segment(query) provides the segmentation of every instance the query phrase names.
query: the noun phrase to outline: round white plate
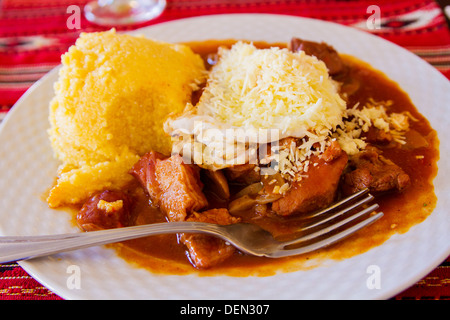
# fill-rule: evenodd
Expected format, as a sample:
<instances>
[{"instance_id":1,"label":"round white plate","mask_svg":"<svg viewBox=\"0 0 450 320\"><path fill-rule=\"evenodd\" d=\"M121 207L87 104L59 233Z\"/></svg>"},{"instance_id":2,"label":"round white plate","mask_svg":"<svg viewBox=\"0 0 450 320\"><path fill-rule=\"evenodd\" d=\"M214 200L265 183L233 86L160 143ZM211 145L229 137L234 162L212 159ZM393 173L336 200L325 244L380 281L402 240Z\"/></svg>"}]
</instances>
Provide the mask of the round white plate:
<instances>
[{"instance_id":1,"label":"round white plate","mask_svg":"<svg viewBox=\"0 0 450 320\"><path fill-rule=\"evenodd\" d=\"M269 277L226 277L172 276L154 275L143 269L133 267L115 255L114 251L100 247L86 249L60 255L21 262L21 266L40 282L65 299L384 299L392 297L424 277L450 255L450 221L448 212L450 184L446 178L450 176L449 163L440 160L438 177L434 180L439 203L434 212L423 222L404 234L394 236L382 245L365 253L343 261L337 261L310 270L281 274ZM172 42L213 39L246 39L273 42L288 41L295 36L317 41L327 41L339 51L356 56L384 72L407 92L421 113L425 115L439 134L441 159L450 154L446 138L450 136L448 104L450 100L450 85L448 80L424 61L400 47L362 31L327 22L281 15L240 14L208 16L179 20L142 29L135 32L156 39ZM58 162L54 160L46 131L48 127L48 105L53 93L52 86L57 77L57 71L53 70L30 89L16 104L1 125L0 164L0 232L4 235L30 235L78 232L72 225L66 212L50 210L41 196L54 182ZM368 285L374 271L378 272L379 286ZM77 275L80 282L73 281Z\"/></svg>"}]
</instances>

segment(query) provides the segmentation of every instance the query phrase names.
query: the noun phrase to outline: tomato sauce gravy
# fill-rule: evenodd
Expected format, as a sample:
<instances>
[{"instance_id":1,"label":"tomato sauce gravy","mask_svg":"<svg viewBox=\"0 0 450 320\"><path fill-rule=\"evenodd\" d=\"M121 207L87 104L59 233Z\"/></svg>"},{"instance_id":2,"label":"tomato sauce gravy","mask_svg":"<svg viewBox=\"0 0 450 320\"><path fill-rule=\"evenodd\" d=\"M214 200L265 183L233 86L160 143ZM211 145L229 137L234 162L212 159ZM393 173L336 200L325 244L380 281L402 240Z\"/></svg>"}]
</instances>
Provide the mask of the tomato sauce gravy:
<instances>
[{"instance_id":1,"label":"tomato sauce gravy","mask_svg":"<svg viewBox=\"0 0 450 320\"><path fill-rule=\"evenodd\" d=\"M344 259L360 254L382 244L394 234L405 233L413 226L425 220L435 207L436 201L433 185L433 179L437 173L437 161L439 157L437 133L432 129L429 123L417 110L406 93L395 83L369 65L351 56L342 55L342 58L349 67L349 72L340 80L343 84L342 92L352 92L348 97L348 108L358 103L364 105L370 98L379 101L392 100L391 111L398 112L408 111L415 120L410 122L410 130L406 135L406 143L401 145L381 147L384 156L399 165L411 178L411 185L403 192L378 196L375 201L380 205L379 210L385 214L380 220L338 243L316 252L286 258L276 259L255 257L238 253L223 263L209 270L198 270L191 265L185 247L177 242L177 235L164 235L143 238L110 245L120 256L132 264L158 274L190 274L195 273L203 276L220 275L241 276L269 276L281 272L288 272L312 268L326 262ZM138 199L134 212L136 225L167 221L164 216L157 208L150 206L149 198L140 187L134 186L133 191ZM298 225L292 218L261 217L252 210L243 213L241 217L244 221L252 221L276 233L284 233L289 232ZM207 64L213 60L219 46L230 46L234 41L212 41L187 43L191 48L202 56ZM208 200L218 206L224 206L213 193L207 193ZM262 43L253 43L262 48L270 45Z\"/></svg>"}]
</instances>

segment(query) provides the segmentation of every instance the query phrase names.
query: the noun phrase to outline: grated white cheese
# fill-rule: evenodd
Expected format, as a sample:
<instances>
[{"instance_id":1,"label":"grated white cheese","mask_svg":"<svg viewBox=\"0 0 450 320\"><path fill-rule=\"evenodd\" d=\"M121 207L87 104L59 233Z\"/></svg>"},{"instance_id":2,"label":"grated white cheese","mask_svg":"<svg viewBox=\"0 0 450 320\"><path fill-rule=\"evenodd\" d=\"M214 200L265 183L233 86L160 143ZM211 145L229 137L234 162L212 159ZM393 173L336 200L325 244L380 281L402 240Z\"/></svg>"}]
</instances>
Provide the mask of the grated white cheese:
<instances>
[{"instance_id":1,"label":"grated white cheese","mask_svg":"<svg viewBox=\"0 0 450 320\"><path fill-rule=\"evenodd\" d=\"M352 155L357 153L366 147L366 142L361 137L363 133L368 131L372 126L378 129L388 132L392 135L394 141L400 144L405 144L404 132L409 131L409 119L413 119L408 112L402 113L388 113L388 108L392 105L393 101L377 101L370 99L361 109L357 103L353 108L346 109L344 125L336 130L332 136L337 139L341 147L347 154Z\"/></svg>"},{"instance_id":2,"label":"grated white cheese","mask_svg":"<svg viewBox=\"0 0 450 320\"><path fill-rule=\"evenodd\" d=\"M371 99L363 106L356 105L352 108L347 109L346 102L339 96L339 84L330 77L324 63L313 56L306 55L303 51L295 52L275 47L264 49L258 49L250 43L238 42L229 49L220 48L218 62L208 74L207 84L197 105L188 104L184 113L166 122L165 131L174 137L173 152L182 154L186 160L192 160L199 165L213 170L244 163L267 164L276 159L276 164L270 167L270 171L261 170L262 176L279 172L288 180L301 179L306 176L310 165L317 165L308 161L311 156L323 153L332 140L337 140L343 150L350 155L355 154L367 146L362 136L371 126L391 133L393 139L399 143L405 143L403 134L409 127L408 120L413 117L405 113L387 113L392 101L377 102ZM278 142L290 137L298 138L299 143L279 146ZM257 150L270 145L270 151L265 155L257 154ZM282 188L283 193L288 189L287 185Z\"/></svg>"},{"instance_id":3,"label":"grated white cheese","mask_svg":"<svg viewBox=\"0 0 450 320\"><path fill-rule=\"evenodd\" d=\"M219 54L219 61L209 75L208 82L199 102L196 106L198 115L208 116L213 118L218 127L226 127L279 129L282 136L302 137L307 132L317 133L323 130L327 132L342 123L342 116L346 106L345 101L339 96L337 83L330 78L326 67L323 62L312 56L307 55L303 52L292 52L287 49L274 48L264 49L258 49L251 44L238 42L230 49L220 49Z\"/></svg>"},{"instance_id":4,"label":"grated white cheese","mask_svg":"<svg viewBox=\"0 0 450 320\"><path fill-rule=\"evenodd\" d=\"M306 55L303 51L295 52L275 47L267 49L257 49L253 44L238 42L229 49L219 49L219 61L210 72L206 86L197 106L188 105L184 114L167 122L165 128L170 135L184 138L174 144L177 150L183 149L184 144L193 142L185 136L193 136L195 141L207 146L210 152L206 155L208 163L216 163L220 165L235 164L236 158L246 159L250 155L244 154L248 143L267 143L277 141L285 137L307 137L307 142L310 146L316 142L323 142L342 123L343 115L346 109L346 102L339 96L339 84L331 79L324 63L313 56ZM275 130L277 134L269 136L260 134L260 130ZM245 134L226 135L228 129L240 130ZM243 144L240 154L236 154L236 144ZM235 149L231 154L223 151ZM238 140L245 135L245 141ZM305 144L305 150L311 147ZM221 164L217 162L224 159Z\"/></svg>"}]
</instances>

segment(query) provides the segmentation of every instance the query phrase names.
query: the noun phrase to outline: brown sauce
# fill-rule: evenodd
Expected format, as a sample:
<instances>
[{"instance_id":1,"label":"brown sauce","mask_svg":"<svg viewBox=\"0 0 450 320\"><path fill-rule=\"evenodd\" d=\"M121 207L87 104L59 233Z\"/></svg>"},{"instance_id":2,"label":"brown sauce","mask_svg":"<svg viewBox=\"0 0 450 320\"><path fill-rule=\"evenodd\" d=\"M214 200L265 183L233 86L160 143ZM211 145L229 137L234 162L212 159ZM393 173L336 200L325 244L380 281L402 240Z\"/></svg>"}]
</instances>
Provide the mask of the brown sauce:
<instances>
[{"instance_id":1,"label":"brown sauce","mask_svg":"<svg viewBox=\"0 0 450 320\"><path fill-rule=\"evenodd\" d=\"M439 157L437 133L430 127L429 122L418 112L406 93L401 90L398 85L379 72L373 69L367 64L349 56L342 56L351 71L341 81L350 86L356 81L361 84L356 92L349 97L348 106L352 107L357 102L363 104L370 98L379 101L393 100L391 110L395 112L409 111L417 121L411 121L410 126L411 131L407 136L407 143L400 147L389 146L382 148L384 156L390 159L402 168L411 178L411 186L403 192L381 196L376 199L385 217L356 234L339 243L313 253L280 259L260 258L238 253L220 265L208 270L197 270L190 263L184 247L178 243L176 235L155 236L133 240L110 246L116 249L118 255L133 264L155 273L166 274L181 274L196 273L200 275L269 276L279 272L287 272L306 269L319 265L326 259L340 260L360 254L380 245L396 233L405 233L413 226L423 221L433 210L436 204L436 199L432 182L437 173L437 161ZM139 200L134 211L136 224L142 224L166 221L164 215L157 209L149 205L149 200L141 188L136 187L135 192ZM241 216L244 221L251 221L279 233L288 232L295 224L280 217L276 218L261 217L253 211L248 211ZM219 45L230 46L234 41L208 41L188 44L207 61L216 52ZM223 204L214 199L214 194L207 194L209 200L219 206ZM266 43L253 43L260 47L268 47Z\"/></svg>"}]
</instances>

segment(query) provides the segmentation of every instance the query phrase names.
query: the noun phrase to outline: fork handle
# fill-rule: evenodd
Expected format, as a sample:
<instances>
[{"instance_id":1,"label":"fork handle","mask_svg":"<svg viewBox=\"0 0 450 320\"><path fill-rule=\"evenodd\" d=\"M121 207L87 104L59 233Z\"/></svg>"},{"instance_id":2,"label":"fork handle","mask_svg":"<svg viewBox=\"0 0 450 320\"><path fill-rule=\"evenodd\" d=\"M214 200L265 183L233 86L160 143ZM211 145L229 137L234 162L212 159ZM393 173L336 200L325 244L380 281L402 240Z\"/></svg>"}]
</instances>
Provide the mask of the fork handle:
<instances>
[{"instance_id":1,"label":"fork handle","mask_svg":"<svg viewBox=\"0 0 450 320\"><path fill-rule=\"evenodd\" d=\"M168 223L159 223L137 226L88 232L38 236L8 236L0 237L0 263L30 259L95 246L118 242L153 235L166 234L183 232L192 233L204 233L218 236L222 238L226 235L221 227L214 224L198 222L172 222Z\"/></svg>"}]
</instances>

